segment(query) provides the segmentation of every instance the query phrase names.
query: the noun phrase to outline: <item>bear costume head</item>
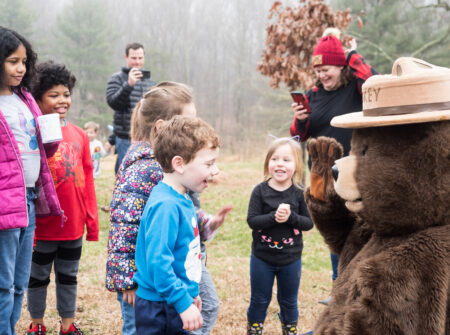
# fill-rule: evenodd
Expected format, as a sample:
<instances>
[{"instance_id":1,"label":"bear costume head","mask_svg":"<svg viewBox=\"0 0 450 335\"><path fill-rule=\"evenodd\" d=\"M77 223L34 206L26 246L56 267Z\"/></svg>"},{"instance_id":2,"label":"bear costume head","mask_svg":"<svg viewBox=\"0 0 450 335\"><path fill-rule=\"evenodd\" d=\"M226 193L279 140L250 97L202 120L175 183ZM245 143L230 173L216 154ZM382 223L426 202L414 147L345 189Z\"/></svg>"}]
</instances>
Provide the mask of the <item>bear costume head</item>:
<instances>
[{"instance_id":1,"label":"bear costume head","mask_svg":"<svg viewBox=\"0 0 450 335\"><path fill-rule=\"evenodd\" d=\"M450 204L450 123L445 121L450 118L450 69L435 66L418 59L404 57L397 60L393 67L393 75L375 76L369 79L363 86L364 112L347 114L332 120L332 126L355 128L352 138L350 156L336 161L338 170L342 172L335 184L336 191L346 202L347 208L361 216L378 235L394 235L407 234L433 226L449 224Z\"/></svg>"},{"instance_id":2,"label":"bear costume head","mask_svg":"<svg viewBox=\"0 0 450 335\"><path fill-rule=\"evenodd\" d=\"M334 118L331 123L335 127L354 128L350 155L336 160L338 175L334 185L330 179L332 162L342 154L342 148L334 139L324 138L313 139L308 145L312 160L311 187L306 190L305 197L314 222L332 251L339 255L339 275L333 286L331 301L317 321L314 334L450 334L450 121L450 69L437 67L415 58L400 58L394 64L392 75L380 75L369 78L363 86L363 112L346 114ZM325 197L315 197L318 179L318 186L324 188Z\"/></svg>"},{"instance_id":3,"label":"bear costume head","mask_svg":"<svg viewBox=\"0 0 450 335\"><path fill-rule=\"evenodd\" d=\"M433 226L449 224L450 196L450 122L431 122L430 123L377 127L356 129L353 133L350 156L341 159L336 162L339 172L339 177L335 184L336 191L346 202L348 209L356 213L379 235L394 235L409 234Z\"/></svg>"}]
</instances>

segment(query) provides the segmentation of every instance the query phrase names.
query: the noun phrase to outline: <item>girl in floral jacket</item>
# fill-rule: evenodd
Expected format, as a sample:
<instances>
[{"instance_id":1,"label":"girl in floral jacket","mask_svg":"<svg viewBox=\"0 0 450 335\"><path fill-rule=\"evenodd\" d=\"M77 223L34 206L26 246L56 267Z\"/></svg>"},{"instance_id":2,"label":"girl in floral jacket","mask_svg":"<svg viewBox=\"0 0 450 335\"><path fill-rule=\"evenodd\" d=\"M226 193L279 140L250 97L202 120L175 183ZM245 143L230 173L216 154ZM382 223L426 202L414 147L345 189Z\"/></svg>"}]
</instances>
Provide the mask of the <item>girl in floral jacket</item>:
<instances>
[{"instance_id":1,"label":"girl in floral jacket","mask_svg":"<svg viewBox=\"0 0 450 335\"><path fill-rule=\"evenodd\" d=\"M190 88L182 84L170 82L163 82L149 90L141 101L134 109L131 122L131 135L132 143L121 165L117 175L111 203L109 240L108 241L108 254L106 268L106 289L117 292L117 299L120 303L123 320L123 335L136 334L133 305L135 299L136 285L133 281L133 276L136 270L135 263L135 256L136 240L144 207L153 188L163 177L163 173L154 156L151 144L153 134L162 121L171 119L174 115L195 115L196 111ZM199 211L197 215L199 228L204 232L201 234L203 241L211 238L215 231L223 222L226 215L231 208L227 207L213 217ZM218 312L218 300L215 294L214 309L211 328L213 326Z\"/></svg>"}]
</instances>

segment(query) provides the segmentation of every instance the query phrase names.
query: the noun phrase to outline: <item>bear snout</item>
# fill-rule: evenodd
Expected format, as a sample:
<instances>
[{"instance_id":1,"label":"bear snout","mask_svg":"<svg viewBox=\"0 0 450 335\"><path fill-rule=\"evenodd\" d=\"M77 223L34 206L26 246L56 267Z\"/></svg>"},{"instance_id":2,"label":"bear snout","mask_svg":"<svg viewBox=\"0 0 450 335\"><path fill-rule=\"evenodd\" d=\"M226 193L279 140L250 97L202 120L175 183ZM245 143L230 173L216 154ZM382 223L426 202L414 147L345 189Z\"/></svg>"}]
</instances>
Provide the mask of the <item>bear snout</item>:
<instances>
[{"instance_id":1,"label":"bear snout","mask_svg":"<svg viewBox=\"0 0 450 335\"><path fill-rule=\"evenodd\" d=\"M336 170L338 171L337 177L334 184L334 187L337 194L346 201L345 205L350 211L354 212L358 212L363 209L363 205L360 192L359 192L356 181L354 177L356 171L357 163L357 156L351 155L335 161ZM334 174L332 171L333 177L334 179Z\"/></svg>"},{"instance_id":2,"label":"bear snout","mask_svg":"<svg viewBox=\"0 0 450 335\"><path fill-rule=\"evenodd\" d=\"M335 182L336 181L337 181L339 173L339 170L336 164L335 163L332 167L332 176Z\"/></svg>"}]
</instances>

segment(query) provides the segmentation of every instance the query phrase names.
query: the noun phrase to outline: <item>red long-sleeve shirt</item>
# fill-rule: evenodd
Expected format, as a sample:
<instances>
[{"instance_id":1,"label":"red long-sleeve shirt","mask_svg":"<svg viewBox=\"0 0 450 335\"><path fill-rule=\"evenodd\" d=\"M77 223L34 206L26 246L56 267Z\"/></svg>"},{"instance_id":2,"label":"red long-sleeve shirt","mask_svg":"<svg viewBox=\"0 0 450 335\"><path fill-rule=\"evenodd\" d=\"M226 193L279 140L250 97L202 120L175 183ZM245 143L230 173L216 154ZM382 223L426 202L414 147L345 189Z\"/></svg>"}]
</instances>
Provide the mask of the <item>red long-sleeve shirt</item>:
<instances>
[{"instance_id":1,"label":"red long-sleeve shirt","mask_svg":"<svg viewBox=\"0 0 450 335\"><path fill-rule=\"evenodd\" d=\"M36 225L35 238L38 240L75 240L81 238L84 234L86 224L87 234L86 239L92 241L98 241L98 217L96 197L93 176L93 170L88 137L82 129L68 122L62 129L63 140L60 143L58 150L52 157L48 158L48 163L56 189L61 207L64 212L64 221L61 225L61 217L52 216L36 219Z\"/></svg>"}]
</instances>

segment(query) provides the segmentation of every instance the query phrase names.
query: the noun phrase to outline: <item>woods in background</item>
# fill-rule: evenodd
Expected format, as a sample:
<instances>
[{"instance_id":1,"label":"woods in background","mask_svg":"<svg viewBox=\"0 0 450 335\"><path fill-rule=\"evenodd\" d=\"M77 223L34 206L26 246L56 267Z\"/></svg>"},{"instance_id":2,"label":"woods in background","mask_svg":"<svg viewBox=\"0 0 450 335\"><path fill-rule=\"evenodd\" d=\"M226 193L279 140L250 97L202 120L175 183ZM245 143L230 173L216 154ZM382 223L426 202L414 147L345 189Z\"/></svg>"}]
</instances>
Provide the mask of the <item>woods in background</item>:
<instances>
[{"instance_id":1,"label":"woods in background","mask_svg":"<svg viewBox=\"0 0 450 335\"><path fill-rule=\"evenodd\" d=\"M401 55L416 56L438 65L449 66L448 52L450 37L448 4L439 0L404 1L400 0L331 0L325 4L319 0L302 1L294 0L275 1L269 0L196 0L156 1L132 0L124 2L119 0L45 0L41 1L23 0L15 6L7 6L8 0L0 0L0 24L17 30L30 37L41 62L50 59L64 63L76 73L79 82L73 96L72 120L80 125L89 119L98 122L107 136L106 125L111 123L113 112L106 104L105 91L108 78L123 62L123 46L131 40L143 43L146 47L146 62L156 81L171 80L183 82L193 87L200 116L212 124L219 131L225 150L247 156L254 151L255 145L264 141L268 132L278 135L287 134L292 116L289 108L291 101L288 91L292 88L305 88L312 83L300 76L290 84L280 79L281 89L273 90L269 84L271 78L262 75L256 68L262 57L268 32L266 27L275 24L276 29L286 29L276 23L277 17L290 6L292 13L302 11L302 6L323 6L323 11L335 13L339 10L352 16L352 21L346 16L342 16L344 34L356 37L360 51L372 65L383 73L389 73L391 61ZM297 43L316 44L325 26L312 27L309 34L294 34L290 38ZM289 62L300 56L298 48L292 53L288 47L279 54ZM290 23L299 27L310 21L305 17ZM268 21L270 10L278 2L276 11ZM269 57L267 62L280 61ZM333 22L328 15L325 22ZM309 58L305 57L307 67Z\"/></svg>"}]
</instances>

